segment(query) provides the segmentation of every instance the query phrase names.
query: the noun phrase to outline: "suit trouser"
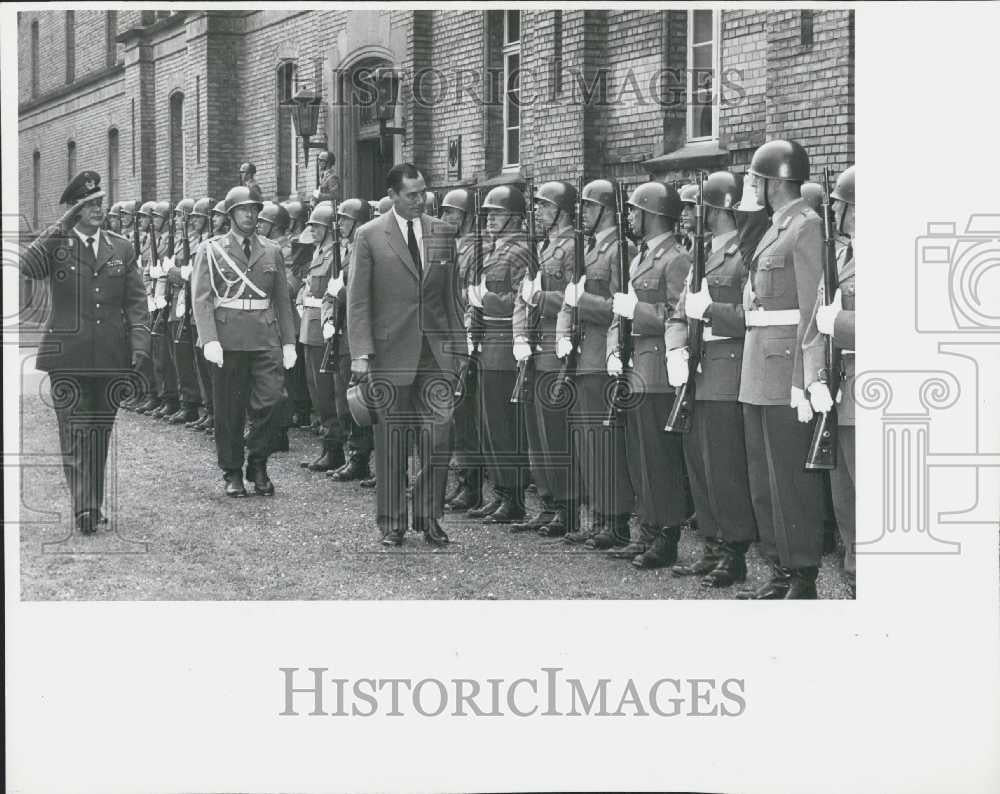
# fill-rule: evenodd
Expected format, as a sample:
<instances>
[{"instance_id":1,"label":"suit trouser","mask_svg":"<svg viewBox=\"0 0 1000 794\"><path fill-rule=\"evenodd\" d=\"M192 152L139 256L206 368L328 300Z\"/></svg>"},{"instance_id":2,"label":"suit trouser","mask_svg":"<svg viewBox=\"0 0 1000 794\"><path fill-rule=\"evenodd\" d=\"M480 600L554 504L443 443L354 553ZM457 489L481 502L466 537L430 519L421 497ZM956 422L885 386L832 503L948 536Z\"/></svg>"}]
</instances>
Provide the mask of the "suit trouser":
<instances>
[{"instance_id":1,"label":"suit trouser","mask_svg":"<svg viewBox=\"0 0 1000 794\"><path fill-rule=\"evenodd\" d=\"M830 472L830 481L833 499L833 504L839 530L845 547L844 567L847 572L854 572L856 568L855 552L856 532L855 481L855 425L839 425L837 429L838 441L838 459L836 468Z\"/></svg>"},{"instance_id":2,"label":"suit trouser","mask_svg":"<svg viewBox=\"0 0 1000 794\"><path fill-rule=\"evenodd\" d=\"M750 491L742 407L737 401L695 401L690 432L684 436L684 450L689 480L697 518L698 532L703 539L719 539L732 542L754 541L757 533Z\"/></svg>"},{"instance_id":3,"label":"suit trouser","mask_svg":"<svg viewBox=\"0 0 1000 794\"><path fill-rule=\"evenodd\" d=\"M495 490L499 495L514 499L520 505L523 501L523 491L526 484L526 470L529 464L525 416L534 413L530 410L521 411L521 406L509 402L516 378L516 371L492 370L480 369L478 389L479 398L475 403L474 422L477 428L477 436L481 438L487 470Z\"/></svg>"},{"instance_id":4,"label":"suit trouser","mask_svg":"<svg viewBox=\"0 0 1000 794\"><path fill-rule=\"evenodd\" d=\"M805 472L804 465L812 435L812 423L799 423L795 410L788 406L765 406L742 404L751 498L760 538L760 552L771 562L787 568L819 567L822 554L823 509L822 504L822 472Z\"/></svg>"},{"instance_id":5,"label":"suit trouser","mask_svg":"<svg viewBox=\"0 0 1000 794\"><path fill-rule=\"evenodd\" d=\"M374 447L374 434L371 426L361 427L353 418L350 413L346 396L351 377L350 368L350 353L343 353L338 356L337 371L335 378L335 405L341 427L345 429L347 449L351 457L358 456L368 460Z\"/></svg>"},{"instance_id":6,"label":"suit trouser","mask_svg":"<svg viewBox=\"0 0 1000 794\"><path fill-rule=\"evenodd\" d=\"M607 399L613 379L604 373L582 373L575 377L576 400L572 409L574 444L579 471L592 509L601 516L631 515L635 505L635 496L628 468L625 430L621 427L605 427L603 423L608 413Z\"/></svg>"},{"instance_id":7,"label":"suit trouser","mask_svg":"<svg viewBox=\"0 0 1000 794\"><path fill-rule=\"evenodd\" d=\"M539 495L555 504L564 504L580 500L579 481L571 445L569 401L558 395L555 388L558 370L543 371L537 370L535 379L534 404L527 406L526 414L534 414L534 422L528 421L529 458Z\"/></svg>"},{"instance_id":8,"label":"suit trouser","mask_svg":"<svg viewBox=\"0 0 1000 794\"><path fill-rule=\"evenodd\" d=\"M325 346L304 344L306 380L312 404L318 413L323 431L322 436L324 446L340 446L343 442L343 436L338 420L335 402L335 377L333 372L320 372Z\"/></svg>"},{"instance_id":9,"label":"suit trouser","mask_svg":"<svg viewBox=\"0 0 1000 794\"><path fill-rule=\"evenodd\" d=\"M191 342L192 331L190 325L186 328L177 342L177 332L178 322L168 322L171 359L173 364L181 403L184 407L193 408L199 407L202 403L195 363Z\"/></svg>"},{"instance_id":10,"label":"suit trouser","mask_svg":"<svg viewBox=\"0 0 1000 794\"><path fill-rule=\"evenodd\" d=\"M51 398L56 414L64 473L70 491L74 517L84 510L100 510L103 504L106 464L111 435L119 403L114 394L125 381L125 375L118 377L104 375L92 376L62 371L49 372Z\"/></svg>"},{"instance_id":11,"label":"suit trouser","mask_svg":"<svg viewBox=\"0 0 1000 794\"><path fill-rule=\"evenodd\" d=\"M375 427L375 452L377 476L377 523L383 533L396 530L405 532L407 525L406 476L410 447L416 445L421 465L413 481L412 499L414 522L442 517L451 454L450 445L454 376L440 369L425 338L415 377L411 384L387 386L393 395L389 405L378 410L378 422ZM380 381L377 371L372 379L377 385Z\"/></svg>"},{"instance_id":12,"label":"suit trouser","mask_svg":"<svg viewBox=\"0 0 1000 794\"><path fill-rule=\"evenodd\" d=\"M283 395L282 351L279 347L254 351L224 351L223 367L212 367L215 411L215 440L219 467L225 471L242 469L245 444L248 459L266 461L271 449L275 409ZM249 423L248 431L244 437L244 419Z\"/></svg>"},{"instance_id":13,"label":"suit trouser","mask_svg":"<svg viewBox=\"0 0 1000 794\"><path fill-rule=\"evenodd\" d=\"M672 393L646 393L640 395L636 406L626 411L626 444L630 477L635 488L640 522L651 527L679 526L688 516L690 498L685 474L683 444L680 434L664 432L663 427L675 399Z\"/></svg>"},{"instance_id":14,"label":"suit trouser","mask_svg":"<svg viewBox=\"0 0 1000 794\"><path fill-rule=\"evenodd\" d=\"M152 336L152 349L154 388L157 396L163 401L175 403L178 399L178 392L176 374L172 361L172 340L167 329L167 322L159 325L164 330ZM154 320L154 326L158 324Z\"/></svg>"}]
</instances>

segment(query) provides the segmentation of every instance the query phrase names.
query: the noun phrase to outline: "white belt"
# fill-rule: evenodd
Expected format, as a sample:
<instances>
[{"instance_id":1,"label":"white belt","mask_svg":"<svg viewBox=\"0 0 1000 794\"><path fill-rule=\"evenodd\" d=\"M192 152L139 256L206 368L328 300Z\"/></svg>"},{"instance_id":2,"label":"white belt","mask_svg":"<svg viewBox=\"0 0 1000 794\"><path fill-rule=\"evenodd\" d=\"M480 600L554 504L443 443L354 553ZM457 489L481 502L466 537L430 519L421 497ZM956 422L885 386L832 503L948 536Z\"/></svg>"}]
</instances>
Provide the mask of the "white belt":
<instances>
[{"instance_id":1,"label":"white belt","mask_svg":"<svg viewBox=\"0 0 1000 794\"><path fill-rule=\"evenodd\" d=\"M748 328L757 327L798 325L801 318L800 309L774 310L757 309L745 312L745 323Z\"/></svg>"},{"instance_id":2,"label":"white belt","mask_svg":"<svg viewBox=\"0 0 1000 794\"><path fill-rule=\"evenodd\" d=\"M512 323L512 316L498 316L484 315L482 319L485 321L498 322L504 322L508 324Z\"/></svg>"},{"instance_id":3,"label":"white belt","mask_svg":"<svg viewBox=\"0 0 1000 794\"><path fill-rule=\"evenodd\" d=\"M323 301L321 298L317 298L309 296L304 296L302 300L303 305L307 307L316 308L321 308L323 305Z\"/></svg>"},{"instance_id":4,"label":"white belt","mask_svg":"<svg viewBox=\"0 0 1000 794\"><path fill-rule=\"evenodd\" d=\"M840 351L842 355L846 355L853 356L855 355L855 351L852 349L841 349Z\"/></svg>"},{"instance_id":5,"label":"white belt","mask_svg":"<svg viewBox=\"0 0 1000 794\"><path fill-rule=\"evenodd\" d=\"M262 310L271 308L271 303L269 298L263 299L257 299L215 298L214 302L215 308L223 308L243 310Z\"/></svg>"},{"instance_id":6,"label":"white belt","mask_svg":"<svg viewBox=\"0 0 1000 794\"><path fill-rule=\"evenodd\" d=\"M716 335L711 330L709 326L704 326L702 333L702 339L704 342L725 340L733 339L733 337Z\"/></svg>"}]
</instances>

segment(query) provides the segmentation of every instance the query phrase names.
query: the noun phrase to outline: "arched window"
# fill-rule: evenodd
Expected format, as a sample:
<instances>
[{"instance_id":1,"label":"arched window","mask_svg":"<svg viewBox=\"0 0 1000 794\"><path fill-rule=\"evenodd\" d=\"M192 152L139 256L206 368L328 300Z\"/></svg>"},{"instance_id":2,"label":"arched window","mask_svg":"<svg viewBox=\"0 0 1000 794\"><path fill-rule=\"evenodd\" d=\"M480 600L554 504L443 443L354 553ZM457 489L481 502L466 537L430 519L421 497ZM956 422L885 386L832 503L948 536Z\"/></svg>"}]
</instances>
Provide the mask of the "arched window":
<instances>
[{"instance_id":1,"label":"arched window","mask_svg":"<svg viewBox=\"0 0 1000 794\"><path fill-rule=\"evenodd\" d=\"M279 198L286 198L297 190L297 143L291 116L292 97L295 92L295 80L296 64L291 61L285 61L278 67L276 75L277 86L276 90L277 102L276 116L277 120L277 182L276 191Z\"/></svg>"},{"instance_id":2,"label":"arched window","mask_svg":"<svg viewBox=\"0 0 1000 794\"><path fill-rule=\"evenodd\" d=\"M67 83L72 83L75 78L75 15L73 11L65 11L65 63L66 71L65 78Z\"/></svg>"},{"instance_id":3,"label":"arched window","mask_svg":"<svg viewBox=\"0 0 1000 794\"><path fill-rule=\"evenodd\" d=\"M38 95L39 87L39 24L38 20L34 20L31 25L30 62L31 84L31 94L33 98Z\"/></svg>"},{"instance_id":4,"label":"arched window","mask_svg":"<svg viewBox=\"0 0 1000 794\"><path fill-rule=\"evenodd\" d=\"M184 152L184 94L178 91L170 95L170 118L169 122L170 148L170 197L171 201L174 205L184 197L184 179L185 175Z\"/></svg>"},{"instance_id":5,"label":"arched window","mask_svg":"<svg viewBox=\"0 0 1000 794\"><path fill-rule=\"evenodd\" d=\"M39 213L40 195L41 173L41 157L40 153L37 149L33 154L33 173L32 196L32 220L33 228L37 230L39 227Z\"/></svg>"},{"instance_id":6,"label":"arched window","mask_svg":"<svg viewBox=\"0 0 1000 794\"><path fill-rule=\"evenodd\" d=\"M74 141L70 140L67 144L67 182L71 181L76 175L76 145Z\"/></svg>"},{"instance_id":7,"label":"arched window","mask_svg":"<svg viewBox=\"0 0 1000 794\"><path fill-rule=\"evenodd\" d=\"M108 134L107 191L107 203L109 206L116 201L119 191L119 133L117 128L111 128Z\"/></svg>"}]
</instances>

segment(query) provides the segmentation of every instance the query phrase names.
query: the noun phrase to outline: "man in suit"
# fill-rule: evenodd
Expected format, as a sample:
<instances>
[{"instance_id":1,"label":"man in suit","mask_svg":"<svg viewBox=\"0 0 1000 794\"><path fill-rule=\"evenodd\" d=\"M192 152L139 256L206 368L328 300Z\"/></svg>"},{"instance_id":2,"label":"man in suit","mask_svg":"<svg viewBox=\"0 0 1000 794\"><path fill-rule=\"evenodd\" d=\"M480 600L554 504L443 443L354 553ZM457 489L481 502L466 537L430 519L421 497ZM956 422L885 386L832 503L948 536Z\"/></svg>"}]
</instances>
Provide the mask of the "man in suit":
<instances>
[{"instance_id":1,"label":"man in suit","mask_svg":"<svg viewBox=\"0 0 1000 794\"><path fill-rule=\"evenodd\" d=\"M215 411L215 438L219 467L223 470L227 496L247 496L243 478L244 443L247 451L246 477L253 482L255 494L270 496L275 491L265 468L272 447L276 409L284 393L284 370L294 366L296 357L292 313L282 254L278 244L256 234L256 223L262 204L244 185L230 189L224 203L232 225L227 235L204 242L197 251L192 278L195 321L206 359L213 365L213 387ZM244 419L249 418L249 429L244 438Z\"/></svg>"},{"instance_id":2,"label":"man in suit","mask_svg":"<svg viewBox=\"0 0 1000 794\"><path fill-rule=\"evenodd\" d=\"M128 396L130 371L146 367L150 359L150 328L145 290L132 244L118 234L100 229L104 216L99 174L88 170L74 177L59 201L70 208L58 221L35 239L24 254L20 266L22 274L33 280L48 280L52 295L52 310L43 342L39 346L35 367L49 373L51 397L57 418L64 472L70 491L76 528L83 534L93 534L106 520L102 513L106 462L110 437L121 398Z\"/></svg>"},{"instance_id":3,"label":"man in suit","mask_svg":"<svg viewBox=\"0 0 1000 794\"><path fill-rule=\"evenodd\" d=\"M440 546L449 541L438 520L442 516L450 455L449 441L455 381L459 367L458 347L464 348L464 332L456 298L454 227L424 214L425 179L416 167L406 162L390 169L386 181L392 205L385 214L357 230L348 294L348 334L352 358L351 371L355 378L369 377L374 390L388 394L387 402L378 408L375 435L377 482L377 519L384 546L400 546L409 523L406 500L406 468L409 446L409 430L415 430L422 465L413 482L413 524L429 544Z\"/></svg>"}]
</instances>

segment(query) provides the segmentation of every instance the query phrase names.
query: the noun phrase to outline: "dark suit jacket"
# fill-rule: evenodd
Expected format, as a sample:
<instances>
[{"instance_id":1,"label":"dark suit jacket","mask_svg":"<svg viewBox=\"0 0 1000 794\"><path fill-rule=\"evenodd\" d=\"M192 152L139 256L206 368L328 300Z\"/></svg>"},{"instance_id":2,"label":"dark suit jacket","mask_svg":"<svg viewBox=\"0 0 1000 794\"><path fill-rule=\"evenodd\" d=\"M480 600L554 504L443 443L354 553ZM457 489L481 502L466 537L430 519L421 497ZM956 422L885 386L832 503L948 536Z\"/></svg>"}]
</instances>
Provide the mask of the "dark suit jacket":
<instances>
[{"instance_id":1,"label":"dark suit jacket","mask_svg":"<svg viewBox=\"0 0 1000 794\"><path fill-rule=\"evenodd\" d=\"M460 285L455 254L455 227L425 214L420 217L423 241L423 269L419 273L393 214L389 212L361 227L356 233L348 291L348 336L352 356L372 355L371 373L399 386L413 383L425 337L439 366L444 372L457 373L461 354L465 354L465 337L457 289Z\"/></svg>"}]
</instances>

